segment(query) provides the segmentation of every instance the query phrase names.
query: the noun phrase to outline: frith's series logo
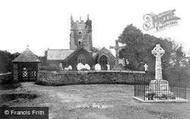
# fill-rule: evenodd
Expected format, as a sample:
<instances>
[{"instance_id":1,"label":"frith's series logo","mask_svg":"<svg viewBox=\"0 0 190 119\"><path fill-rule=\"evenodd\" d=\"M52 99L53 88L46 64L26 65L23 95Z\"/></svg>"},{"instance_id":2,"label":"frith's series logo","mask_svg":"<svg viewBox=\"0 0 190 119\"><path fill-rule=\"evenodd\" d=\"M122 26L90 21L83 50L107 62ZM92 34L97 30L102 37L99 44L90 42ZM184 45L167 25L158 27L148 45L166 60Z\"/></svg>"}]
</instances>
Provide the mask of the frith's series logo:
<instances>
[{"instance_id":1,"label":"frith's series logo","mask_svg":"<svg viewBox=\"0 0 190 119\"><path fill-rule=\"evenodd\" d=\"M180 19L179 17L175 16L175 13L173 13L177 10L173 9L175 10L171 10L164 12L163 12L157 15L153 13L147 14L143 16L144 21L145 21L143 25L143 29L147 31L155 28L157 32L158 31L162 30L166 27L173 26L177 24L179 19Z\"/></svg>"}]
</instances>

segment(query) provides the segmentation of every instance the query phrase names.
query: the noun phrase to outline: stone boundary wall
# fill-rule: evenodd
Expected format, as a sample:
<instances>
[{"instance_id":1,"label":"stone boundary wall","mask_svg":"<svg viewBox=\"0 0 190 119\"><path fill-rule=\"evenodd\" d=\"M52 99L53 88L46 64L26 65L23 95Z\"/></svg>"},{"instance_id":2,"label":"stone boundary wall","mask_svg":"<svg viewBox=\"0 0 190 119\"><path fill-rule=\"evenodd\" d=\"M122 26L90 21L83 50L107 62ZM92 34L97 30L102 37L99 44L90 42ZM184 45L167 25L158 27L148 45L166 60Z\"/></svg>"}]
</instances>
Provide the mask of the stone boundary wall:
<instances>
[{"instance_id":1,"label":"stone boundary wall","mask_svg":"<svg viewBox=\"0 0 190 119\"><path fill-rule=\"evenodd\" d=\"M79 84L133 84L135 83L135 79L142 80L144 80L145 76L145 72L143 71L62 71L58 72L54 71L39 71L38 73L38 77L36 82L37 84L46 85L60 85Z\"/></svg>"},{"instance_id":2,"label":"stone boundary wall","mask_svg":"<svg viewBox=\"0 0 190 119\"><path fill-rule=\"evenodd\" d=\"M11 79L12 81L12 73L10 72L6 73L0 73L0 83L5 83L10 81Z\"/></svg>"}]
</instances>

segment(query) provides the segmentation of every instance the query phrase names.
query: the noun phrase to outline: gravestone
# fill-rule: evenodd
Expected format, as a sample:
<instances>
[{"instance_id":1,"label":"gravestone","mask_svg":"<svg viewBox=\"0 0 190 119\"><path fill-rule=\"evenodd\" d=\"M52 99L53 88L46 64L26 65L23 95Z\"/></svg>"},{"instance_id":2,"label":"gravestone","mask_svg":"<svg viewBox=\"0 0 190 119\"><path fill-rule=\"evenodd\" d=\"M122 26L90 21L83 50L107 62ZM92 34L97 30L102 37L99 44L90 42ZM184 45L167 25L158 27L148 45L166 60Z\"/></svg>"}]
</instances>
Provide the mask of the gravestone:
<instances>
[{"instance_id":1,"label":"gravestone","mask_svg":"<svg viewBox=\"0 0 190 119\"><path fill-rule=\"evenodd\" d=\"M125 65L129 65L129 60L127 58L125 61Z\"/></svg>"},{"instance_id":2,"label":"gravestone","mask_svg":"<svg viewBox=\"0 0 190 119\"><path fill-rule=\"evenodd\" d=\"M155 97L160 98L164 96L168 97L171 96L169 97L173 96L173 94L170 90L168 81L167 80L163 80L162 77L162 69L161 58L164 54L165 53L164 49L159 45L161 44L157 44L155 48L152 50L152 54L156 57L155 74L155 78L153 81L152 79L149 85L149 91L146 92L146 96L148 94L154 94Z\"/></svg>"},{"instance_id":3,"label":"gravestone","mask_svg":"<svg viewBox=\"0 0 190 119\"><path fill-rule=\"evenodd\" d=\"M144 70L147 71L148 69L148 65L146 64L144 64Z\"/></svg>"},{"instance_id":4,"label":"gravestone","mask_svg":"<svg viewBox=\"0 0 190 119\"><path fill-rule=\"evenodd\" d=\"M77 70L79 71L83 69L84 67L85 66L81 63L78 63L77 66Z\"/></svg>"},{"instance_id":5,"label":"gravestone","mask_svg":"<svg viewBox=\"0 0 190 119\"><path fill-rule=\"evenodd\" d=\"M68 71L71 70L72 70L72 66L70 64L69 66L64 68L64 70Z\"/></svg>"},{"instance_id":6,"label":"gravestone","mask_svg":"<svg viewBox=\"0 0 190 119\"><path fill-rule=\"evenodd\" d=\"M107 64L107 70L110 70L110 66L111 65Z\"/></svg>"},{"instance_id":7,"label":"gravestone","mask_svg":"<svg viewBox=\"0 0 190 119\"><path fill-rule=\"evenodd\" d=\"M120 65L125 66L125 59L123 58L118 60L118 64L122 64Z\"/></svg>"},{"instance_id":8,"label":"gravestone","mask_svg":"<svg viewBox=\"0 0 190 119\"><path fill-rule=\"evenodd\" d=\"M62 63L59 63L59 70L63 70Z\"/></svg>"},{"instance_id":9,"label":"gravestone","mask_svg":"<svg viewBox=\"0 0 190 119\"><path fill-rule=\"evenodd\" d=\"M84 67L85 69L90 70L90 66L87 64L85 64Z\"/></svg>"},{"instance_id":10,"label":"gravestone","mask_svg":"<svg viewBox=\"0 0 190 119\"><path fill-rule=\"evenodd\" d=\"M67 71L69 70L68 67L65 67L64 70Z\"/></svg>"},{"instance_id":11,"label":"gravestone","mask_svg":"<svg viewBox=\"0 0 190 119\"><path fill-rule=\"evenodd\" d=\"M68 67L68 70L72 70L72 66L70 64Z\"/></svg>"},{"instance_id":12,"label":"gravestone","mask_svg":"<svg viewBox=\"0 0 190 119\"><path fill-rule=\"evenodd\" d=\"M96 64L95 66L95 70L98 71L102 70L101 69L101 65L100 64Z\"/></svg>"}]
</instances>

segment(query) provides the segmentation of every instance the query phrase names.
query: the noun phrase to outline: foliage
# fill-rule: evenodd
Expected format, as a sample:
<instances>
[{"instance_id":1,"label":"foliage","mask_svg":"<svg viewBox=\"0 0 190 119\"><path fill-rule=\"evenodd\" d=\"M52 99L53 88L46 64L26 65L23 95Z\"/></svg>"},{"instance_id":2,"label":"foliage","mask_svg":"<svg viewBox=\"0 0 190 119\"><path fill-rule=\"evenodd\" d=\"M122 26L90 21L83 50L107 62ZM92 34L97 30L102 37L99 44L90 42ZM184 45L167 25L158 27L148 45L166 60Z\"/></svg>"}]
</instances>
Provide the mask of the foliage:
<instances>
[{"instance_id":1,"label":"foliage","mask_svg":"<svg viewBox=\"0 0 190 119\"><path fill-rule=\"evenodd\" d=\"M185 59L185 54L183 51L183 47L175 42L168 39L158 38L154 36L147 34L143 34L142 31L137 28L131 24L127 26L119 37L119 42L127 45L126 46L126 47L120 51L120 58L125 58L129 60L129 64L128 68L131 70L141 70L141 68L144 64L148 64L148 71L153 74L154 74L155 68L155 58L151 53L152 49L159 43L164 50L165 50L165 54L162 58L163 76L168 80L174 80L170 78L173 74L178 76L174 78L177 80L176 78L181 79L184 72L184 67L187 67L188 65L187 61Z\"/></svg>"},{"instance_id":2,"label":"foliage","mask_svg":"<svg viewBox=\"0 0 190 119\"><path fill-rule=\"evenodd\" d=\"M12 70L12 60L18 56L20 54L18 52L13 54L12 54L7 51L0 51L0 73L2 73L11 72Z\"/></svg>"},{"instance_id":3,"label":"foliage","mask_svg":"<svg viewBox=\"0 0 190 119\"><path fill-rule=\"evenodd\" d=\"M10 56L11 54L9 52L5 51L0 51L0 73L5 73L9 71L10 70L9 66L10 68L10 63L11 61Z\"/></svg>"}]
</instances>

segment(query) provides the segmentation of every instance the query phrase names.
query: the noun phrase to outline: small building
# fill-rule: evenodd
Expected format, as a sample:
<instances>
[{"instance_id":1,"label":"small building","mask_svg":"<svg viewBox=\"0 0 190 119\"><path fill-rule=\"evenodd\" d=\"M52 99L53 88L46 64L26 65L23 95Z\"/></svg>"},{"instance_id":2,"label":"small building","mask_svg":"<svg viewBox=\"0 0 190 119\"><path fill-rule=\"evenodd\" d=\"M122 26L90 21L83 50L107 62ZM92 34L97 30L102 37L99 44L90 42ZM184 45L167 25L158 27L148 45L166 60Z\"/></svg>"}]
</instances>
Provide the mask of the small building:
<instances>
[{"instance_id":1,"label":"small building","mask_svg":"<svg viewBox=\"0 0 190 119\"><path fill-rule=\"evenodd\" d=\"M38 65L40 62L39 58L28 48L25 48L27 49L12 61L13 63L13 76L14 80L23 81L32 81L37 80L38 66Z\"/></svg>"}]
</instances>

